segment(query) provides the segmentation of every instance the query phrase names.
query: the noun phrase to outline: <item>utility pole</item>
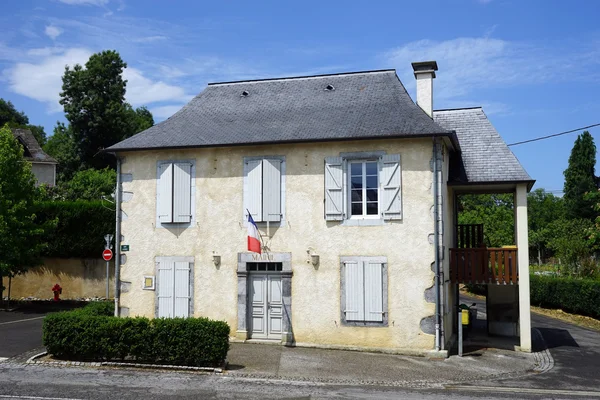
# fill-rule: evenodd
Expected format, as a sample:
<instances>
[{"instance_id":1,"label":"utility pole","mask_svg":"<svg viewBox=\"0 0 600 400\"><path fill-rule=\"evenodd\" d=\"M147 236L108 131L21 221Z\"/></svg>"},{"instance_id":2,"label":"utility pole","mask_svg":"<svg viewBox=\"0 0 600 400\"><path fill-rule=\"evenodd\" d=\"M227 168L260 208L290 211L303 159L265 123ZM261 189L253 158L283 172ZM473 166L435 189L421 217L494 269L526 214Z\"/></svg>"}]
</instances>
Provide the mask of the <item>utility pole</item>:
<instances>
[{"instance_id":1,"label":"utility pole","mask_svg":"<svg viewBox=\"0 0 600 400\"><path fill-rule=\"evenodd\" d=\"M109 272L109 264L110 260L112 257L112 252L110 252L110 257L104 256L103 252L103 256L106 261L106 298L108 301L109 297L109 277L110 279ZM108 250L112 250L112 245L113 235L111 234L105 234L104 238L106 242L105 251Z\"/></svg>"}]
</instances>

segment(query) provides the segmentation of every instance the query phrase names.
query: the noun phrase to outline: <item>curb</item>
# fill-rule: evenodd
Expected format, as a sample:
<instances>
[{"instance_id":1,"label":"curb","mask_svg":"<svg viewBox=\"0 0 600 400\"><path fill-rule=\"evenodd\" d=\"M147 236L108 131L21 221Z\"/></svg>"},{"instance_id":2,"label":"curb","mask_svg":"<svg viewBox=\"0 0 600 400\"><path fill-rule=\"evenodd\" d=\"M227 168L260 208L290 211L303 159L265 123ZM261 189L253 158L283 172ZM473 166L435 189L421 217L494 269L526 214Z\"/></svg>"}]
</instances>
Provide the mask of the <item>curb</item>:
<instances>
[{"instance_id":1,"label":"curb","mask_svg":"<svg viewBox=\"0 0 600 400\"><path fill-rule=\"evenodd\" d=\"M536 363L536 367L533 370L538 373L542 374L547 372L551 370L554 366L554 360L550 352L547 347L546 343L541 332L537 328L533 328L532 331L537 340L541 343L543 350L533 353L534 358Z\"/></svg>"},{"instance_id":2,"label":"curb","mask_svg":"<svg viewBox=\"0 0 600 400\"><path fill-rule=\"evenodd\" d=\"M45 356L49 353L43 352L29 358L26 362L26 364L31 365L54 366L66 366L99 367L124 367L150 369L162 369L184 371L209 372L217 374L223 373L223 368L201 367L172 365L150 364L136 363L114 362L92 362L70 361L39 361L35 359Z\"/></svg>"}]
</instances>

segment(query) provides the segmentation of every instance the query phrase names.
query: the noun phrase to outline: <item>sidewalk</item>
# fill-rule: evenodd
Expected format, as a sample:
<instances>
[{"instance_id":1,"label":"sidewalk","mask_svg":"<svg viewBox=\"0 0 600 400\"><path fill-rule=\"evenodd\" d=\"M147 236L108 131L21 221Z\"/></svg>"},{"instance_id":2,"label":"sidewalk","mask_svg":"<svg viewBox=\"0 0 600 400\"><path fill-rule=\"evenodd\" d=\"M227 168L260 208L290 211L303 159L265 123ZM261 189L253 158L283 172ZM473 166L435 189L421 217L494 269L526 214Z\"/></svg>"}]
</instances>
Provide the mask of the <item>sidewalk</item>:
<instances>
[{"instance_id":1,"label":"sidewalk","mask_svg":"<svg viewBox=\"0 0 600 400\"><path fill-rule=\"evenodd\" d=\"M532 354L503 350L490 349L471 352L463 357L452 356L448 359L434 360L416 357L349 351L306 348L291 348L277 345L232 343L228 356L229 366L226 374L233 377L264 378L354 385L363 384L421 387L429 387L445 384L521 376L526 373L533 372L536 367L536 357Z\"/></svg>"}]
</instances>

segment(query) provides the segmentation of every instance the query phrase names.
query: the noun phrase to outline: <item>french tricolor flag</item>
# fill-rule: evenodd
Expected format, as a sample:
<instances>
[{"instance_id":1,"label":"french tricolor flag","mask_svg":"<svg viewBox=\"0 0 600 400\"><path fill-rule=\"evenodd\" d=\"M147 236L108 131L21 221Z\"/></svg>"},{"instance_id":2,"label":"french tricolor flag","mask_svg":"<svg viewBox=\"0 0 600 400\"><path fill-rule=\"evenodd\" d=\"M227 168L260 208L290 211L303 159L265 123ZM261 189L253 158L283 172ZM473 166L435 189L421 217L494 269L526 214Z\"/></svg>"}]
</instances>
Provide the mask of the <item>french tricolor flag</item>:
<instances>
[{"instance_id":1,"label":"french tricolor flag","mask_svg":"<svg viewBox=\"0 0 600 400\"><path fill-rule=\"evenodd\" d=\"M261 255L261 244L259 231L257 226L250 213L248 211L248 251L257 253Z\"/></svg>"}]
</instances>

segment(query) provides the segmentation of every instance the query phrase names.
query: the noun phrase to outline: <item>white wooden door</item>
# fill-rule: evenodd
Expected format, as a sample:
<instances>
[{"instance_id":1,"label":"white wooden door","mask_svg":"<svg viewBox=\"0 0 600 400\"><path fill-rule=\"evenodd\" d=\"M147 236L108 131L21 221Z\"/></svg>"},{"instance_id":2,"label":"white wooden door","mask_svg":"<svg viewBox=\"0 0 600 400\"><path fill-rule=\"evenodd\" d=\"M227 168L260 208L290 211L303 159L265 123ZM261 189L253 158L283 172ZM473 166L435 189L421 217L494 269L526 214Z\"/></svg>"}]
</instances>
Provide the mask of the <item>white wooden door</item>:
<instances>
[{"instance_id":1,"label":"white wooden door","mask_svg":"<svg viewBox=\"0 0 600 400\"><path fill-rule=\"evenodd\" d=\"M283 310L282 292L281 285L282 283L281 276L277 275L267 275L268 298L267 309L267 333L269 339L281 339L282 330Z\"/></svg>"},{"instance_id":2,"label":"white wooden door","mask_svg":"<svg viewBox=\"0 0 600 400\"><path fill-rule=\"evenodd\" d=\"M250 291L249 295L250 299L250 337L260 339L281 339L283 314L283 306L281 284L281 276L274 274L250 274Z\"/></svg>"}]
</instances>

